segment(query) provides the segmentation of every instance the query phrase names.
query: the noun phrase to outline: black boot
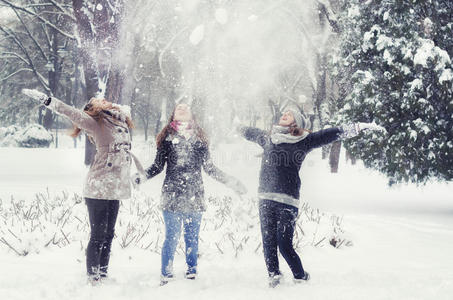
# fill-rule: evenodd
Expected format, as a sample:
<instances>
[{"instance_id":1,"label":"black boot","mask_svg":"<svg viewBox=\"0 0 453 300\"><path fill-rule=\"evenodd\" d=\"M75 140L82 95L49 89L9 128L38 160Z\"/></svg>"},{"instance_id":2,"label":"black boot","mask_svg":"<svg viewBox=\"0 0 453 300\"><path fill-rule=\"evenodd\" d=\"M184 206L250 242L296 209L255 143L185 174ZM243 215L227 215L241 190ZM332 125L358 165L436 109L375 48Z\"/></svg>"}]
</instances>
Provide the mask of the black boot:
<instances>
[{"instance_id":1,"label":"black boot","mask_svg":"<svg viewBox=\"0 0 453 300\"><path fill-rule=\"evenodd\" d=\"M305 271L304 276L302 278L298 279L294 279L294 283L299 283L308 282L306 281L310 280L310 275L309 273Z\"/></svg>"}]
</instances>

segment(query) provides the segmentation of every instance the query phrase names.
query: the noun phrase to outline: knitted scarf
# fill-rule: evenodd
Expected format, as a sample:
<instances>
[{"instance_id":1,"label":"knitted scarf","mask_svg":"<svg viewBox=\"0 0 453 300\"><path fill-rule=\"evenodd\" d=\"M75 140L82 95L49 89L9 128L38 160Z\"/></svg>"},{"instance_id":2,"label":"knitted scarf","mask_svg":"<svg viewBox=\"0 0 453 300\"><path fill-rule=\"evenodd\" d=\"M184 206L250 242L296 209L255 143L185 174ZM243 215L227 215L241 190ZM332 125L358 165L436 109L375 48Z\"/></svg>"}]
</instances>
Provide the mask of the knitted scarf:
<instances>
[{"instance_id":1,"label":"knitted scarf","mask_svg":"<svg viewBox=\"0 0 453 300\"><path fill-rule=\"evenodd\" d=\"M271 135L271 140L273 144L289 143L291 144L296 143L304 139L308 136L309 132L305 131L304 131L302 135L298 136L294 136L290 134L289 127L285 126L274 125L272 128Z\"/></svg>"}]
</instances>

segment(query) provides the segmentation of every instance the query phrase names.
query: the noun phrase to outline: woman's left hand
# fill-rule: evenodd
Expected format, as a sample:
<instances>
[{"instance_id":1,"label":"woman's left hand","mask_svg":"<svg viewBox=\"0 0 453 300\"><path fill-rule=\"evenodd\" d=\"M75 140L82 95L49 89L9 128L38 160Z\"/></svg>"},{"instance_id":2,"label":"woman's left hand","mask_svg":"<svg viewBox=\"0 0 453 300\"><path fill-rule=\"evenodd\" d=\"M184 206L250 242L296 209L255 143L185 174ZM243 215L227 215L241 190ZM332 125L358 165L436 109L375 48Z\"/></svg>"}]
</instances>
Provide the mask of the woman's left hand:
<instances>
[{"instance_id":1,"label":"woman's left hand","mask_svg":"<svg viewBox=\"0 0 453 300\"><path fill-rule=\"evenodd\" d=\"M50 97L47 95L37 90L33 89L23 89L22 92L24 94L37 101L38 101L43 104L48 105L46 102L47 102Z\"/></svg>"}]
</instances>

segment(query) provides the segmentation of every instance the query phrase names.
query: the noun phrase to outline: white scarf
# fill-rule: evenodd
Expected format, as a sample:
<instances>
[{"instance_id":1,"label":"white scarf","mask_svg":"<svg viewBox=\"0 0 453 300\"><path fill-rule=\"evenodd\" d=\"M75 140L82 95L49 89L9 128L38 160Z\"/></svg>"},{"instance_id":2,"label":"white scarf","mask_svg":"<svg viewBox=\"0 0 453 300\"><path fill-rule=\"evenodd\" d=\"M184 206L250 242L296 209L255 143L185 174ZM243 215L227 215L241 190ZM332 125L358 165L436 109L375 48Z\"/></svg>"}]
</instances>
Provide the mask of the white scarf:
<instances>
[{"instance_id":1,"label":"white scarf","mask_svg":"<svg viewBox=\"0 0 453 300\"><path fill-rule=\"evenodd\" d=\"M296 143L304 139L309 135L309 131L304 131L302 135L298 136L294 136L290 134L289 127L287 126L283 126L275 125L272 127L271 136L271 140L273 144L289 143L292 144Z\"/></svg>"}]
</instances>

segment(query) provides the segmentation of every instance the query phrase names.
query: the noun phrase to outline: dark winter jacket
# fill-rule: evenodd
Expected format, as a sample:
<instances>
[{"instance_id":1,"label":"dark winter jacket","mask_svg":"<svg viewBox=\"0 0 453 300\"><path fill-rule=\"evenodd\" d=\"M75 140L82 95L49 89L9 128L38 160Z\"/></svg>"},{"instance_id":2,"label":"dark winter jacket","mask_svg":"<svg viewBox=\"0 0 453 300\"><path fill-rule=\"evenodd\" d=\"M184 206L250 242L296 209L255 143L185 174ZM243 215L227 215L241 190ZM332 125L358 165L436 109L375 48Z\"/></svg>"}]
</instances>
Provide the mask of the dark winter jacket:
<instances>
[{"instance_id":1,"label":"dark winter jacket","mask_svg":"<svg viewBox=\"0 0 453 300\"><path fill-rule=\"evenodd\" d=\"M154 163L146 170L147 178L151 178L162 172L163 168L167 164L166 174L162 190L162 209L177 212L183 212L204 211L205 209L203 181L201 172L202 166L206 173L215 179L223 183L227 183L231 178L215 166L210 158L209 150L207 145L194 136L188 139L178 134L172 134L167 137L157 151Z\"/></svg>"},{"instance_id":2,"label":"dark winter jacket","mask_svg":"<svg viewBox=\"0 0 453 300\"><path fill-rule=\"evenodd\" d=\"M273 200L285 203L294 206L298 206L300 193L300 182L299 171L302 163L307 153L313 149L330 143L338 139L343 131L339 128L332 128L312 133L302 140L296 143L290 143L272 144L269 133L260 129L248 127L243 127L240 131L246 139L258 143L264 150L261 165L258 194L260 198Z\"/></svg>"}]
</instances>

